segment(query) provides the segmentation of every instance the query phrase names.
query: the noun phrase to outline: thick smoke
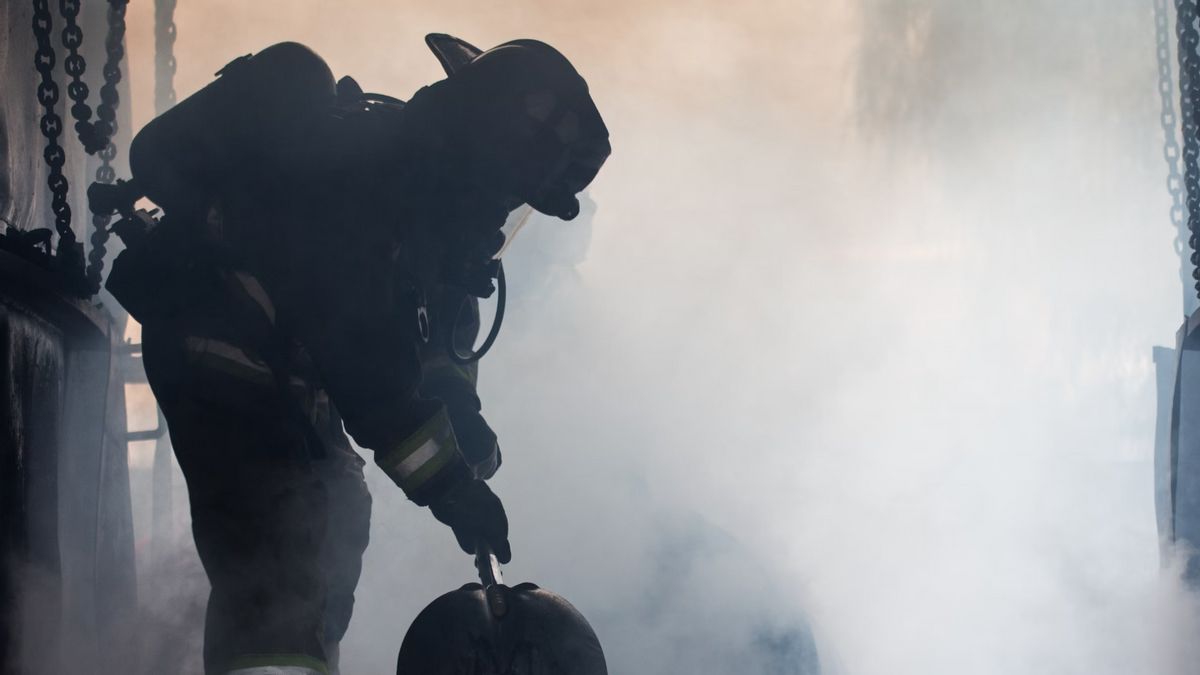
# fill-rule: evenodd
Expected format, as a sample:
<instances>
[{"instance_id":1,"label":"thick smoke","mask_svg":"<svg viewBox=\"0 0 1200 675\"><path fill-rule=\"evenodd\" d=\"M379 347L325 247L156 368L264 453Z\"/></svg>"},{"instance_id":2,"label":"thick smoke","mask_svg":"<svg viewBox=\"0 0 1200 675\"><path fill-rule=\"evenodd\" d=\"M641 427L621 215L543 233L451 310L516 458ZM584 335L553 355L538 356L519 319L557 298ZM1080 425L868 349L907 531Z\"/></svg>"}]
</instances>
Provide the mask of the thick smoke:
<instances>
[{"instance_id":1,"label":"thick smoke","mask_svg":"<svg viewBox=\"0 0 1200 675\"><path fill-rule=\"evenodd\" d=\"M917 1L702 3L509 3L485 10L463 1L418 7L360 0L339 4L336 22L325 4L218 2L178 6L180 93L192 92L228 59L285 38L307 42L368 89L404 95L439 75L419 40L423 32L447 31L484 46L524 35L560 45L588 78L613 133L614 156L591 192L598 207L586 260L531 261L543 234L523 233L511 254L533 270L514 277L509 323L481 372L485 411L502 437L506 464L495 481L513 522L511 580L532 580L569 597L596 625L614 673L809 673L816 667L808 627L826 673L1186 673L1194 659L1182 639L1199 625L1173 565L1159 566L1152 493L1153 344L1172 344L1181 306L1160 151L1151 3ZM347 672L388 672L407 625L426 602L470 579L473 569L444 528L410 504L381 476L371 475L375 506L372 544L344 657Z\"/></svg>"}]
</instances>

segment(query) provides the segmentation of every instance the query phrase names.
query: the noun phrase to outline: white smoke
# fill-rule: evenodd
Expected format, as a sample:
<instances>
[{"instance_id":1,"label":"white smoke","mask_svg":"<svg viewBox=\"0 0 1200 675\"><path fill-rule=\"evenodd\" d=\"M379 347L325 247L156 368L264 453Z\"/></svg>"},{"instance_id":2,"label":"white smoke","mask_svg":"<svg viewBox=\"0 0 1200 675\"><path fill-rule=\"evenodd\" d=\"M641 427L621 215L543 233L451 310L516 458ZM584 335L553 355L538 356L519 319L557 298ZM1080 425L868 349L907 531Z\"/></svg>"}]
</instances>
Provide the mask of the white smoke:
<instances>
[{"instance_id":1,"label":"white smoke","mask_svg":"<svg viewBox=\"0 0 1200 675\"><path fill-rule=\"evenodd\" d=\"M571 599L596 626L614 673L801 673L808 662L807 621L828 674L1192 673L1196 608L1176 583L1178 565L1159 566L1153 508L1154 344L1173 344L1180 299L1159 143L1151 3L913 2L610 5L532 3L487 10L451 3L432 11L358 0L347 3L335 33L322 12L266 3L237 22L238 5L226 3L222 45L206 43L202 10L180 6L180 92L193 90L230 57L284 38L304 40L371 89L403 95L438 73L418 40L424 30L449 31L484 46L517 36L542 36L579 62L613 132L614 155L591 192L599 207L588 258L550 289L514 283L509 322L481 375L485 412L501 436L506 463L494 483L513 521L511 581L535 581ZM375 519L356 615L342 652L346 672L389 672L407 625L426 602L472 578L472 565L440 526L374 473Z\"/></svg>"}]
</instances>

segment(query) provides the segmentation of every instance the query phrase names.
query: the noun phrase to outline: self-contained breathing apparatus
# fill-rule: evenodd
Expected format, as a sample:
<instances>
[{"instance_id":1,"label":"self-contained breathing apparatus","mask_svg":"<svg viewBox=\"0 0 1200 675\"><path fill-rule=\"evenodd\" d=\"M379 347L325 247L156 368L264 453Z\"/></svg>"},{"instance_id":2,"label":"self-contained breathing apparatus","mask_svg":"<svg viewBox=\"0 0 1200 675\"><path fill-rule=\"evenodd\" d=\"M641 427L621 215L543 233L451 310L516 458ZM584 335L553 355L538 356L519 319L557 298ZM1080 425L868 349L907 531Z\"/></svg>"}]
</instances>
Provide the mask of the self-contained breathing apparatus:
<instances>
[{"instance_id":1,"label":"self-contained breathing apparatus","mask_svg":"<svg viewBox=\"0 0 1200 675\"><path fill-rule=\"evenodd\" d=\"M312 116L331 113L377 115L401 123L408 117L436 124L442 130L440 151L452 165L471 169L461 179L500 196L509 212L524 203L546 214L571 220L578 212L577 194L591 182L610 152L607 130L589 96L586 84L563 55L541 42L518 39L485 52L449 35L431 34L425 39L449 77L416 93L408 104L392 97L364 92L350 77L337 82L323 59L301 44L282 43L233 61L217 73L217 79L147 124L134 138L130 152L131 181L92 185L88 192L91 209L98 214L119 213L122 217L112 227L128 247L115 262L107 287L135 318L151 304L143 295L160 293L159 266L133 260L142 255L158 255L144 249L148 234L158 223L156 214L135 208L135 201L146 196L171 216L201 222L220 187L252 172L269 173L288 161ZM439 282L461 289L463 298L451 329L442 334L450 358L461 365L479 360L495 342L504 316L506 289L500 256L510 240L498 222L486 228L460 228ZM455 343L459 315L472 297L486 298L498 290L494 322L480 349L463 355ZM415 319L418 336L430 339L429 317L423 302Z\"/></svg>"}]
</instances>

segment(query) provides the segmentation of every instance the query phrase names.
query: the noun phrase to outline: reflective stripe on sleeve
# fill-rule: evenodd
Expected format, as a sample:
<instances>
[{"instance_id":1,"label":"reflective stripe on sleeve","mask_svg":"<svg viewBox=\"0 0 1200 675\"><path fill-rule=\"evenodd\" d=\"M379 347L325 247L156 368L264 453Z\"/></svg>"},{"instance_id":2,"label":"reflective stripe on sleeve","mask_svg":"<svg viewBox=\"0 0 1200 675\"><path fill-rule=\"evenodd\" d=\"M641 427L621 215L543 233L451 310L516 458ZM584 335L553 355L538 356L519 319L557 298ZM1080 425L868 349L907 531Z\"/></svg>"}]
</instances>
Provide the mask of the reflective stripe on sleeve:
<instances>
[{"instance_id":1,"label":"reflective stripe on sleeve","mask_svg":"<svg viewBox=\"0 0 1200 675\"><path fill-rule=\"evenodd\" d=\"M271 387L275 385L274 375L266 363L249 355L242 349L225 341L209 338L191 336L184 339L184 345L190 362L200 366L217 370L234 377L258 385Z\"/></svg>"},{"instance_id":2,"label":"reflective stripe on sleeve","mask_svg":"<svg viewBox=\"0 0 1200 675\"><path fill-rule=\"evenodd\" d=\"M405 493L410 495L445 466L458 456L457 442L445 408L443 408L413 434L394 448L376 453L375 462Z\"/></svg>"},{"instance_id":3,"label":"reflective stripe on sleeve","mask_svg":"<svg viewBox=\"0 0 1200 675\"><path fill-rule=\"evenodd\" d=\"M225 671L225 675L329 675L329 669L323 661L304 654L255 654L238 657L230 665L229 669Z\"/></svg>"}]
</instances>

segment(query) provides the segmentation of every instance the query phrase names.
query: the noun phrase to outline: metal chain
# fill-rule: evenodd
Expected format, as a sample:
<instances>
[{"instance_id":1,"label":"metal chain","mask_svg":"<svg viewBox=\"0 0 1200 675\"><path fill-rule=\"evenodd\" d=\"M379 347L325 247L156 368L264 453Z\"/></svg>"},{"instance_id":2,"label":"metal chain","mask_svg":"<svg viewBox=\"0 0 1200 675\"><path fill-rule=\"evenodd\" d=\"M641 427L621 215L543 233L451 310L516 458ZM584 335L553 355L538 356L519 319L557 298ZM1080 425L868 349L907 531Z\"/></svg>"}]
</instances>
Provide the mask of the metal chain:
<instances>
[{"instance_id":1,"label":"metal chain","mask_svg":"<svg viewBox=\"0 0 1200 675\"><path fill-rule=\"evenodd\" d=\"M1197 231L1200 212L1200 127L1197 123L1197 105L1200 101L1200 53L1196 50L1200 44L1200 32L1197 28L1197 0L1176 0L1177 19L1178 55L1180 75L1180 114L1183 144L1184 185L1186 192L1188 242L1192 252L1190 258L1193 268L1192 277L1196 281L1195 288L1200 292L1200 256L1197 252Z\"/></svg>"},{"instance_id":2,"label":"metal chain","mask_svg":"<svg viewBox=\"0 0 1200 675\"><path fill-rule=\"evenodd\" d=\"M60 0L59 5L60 13L65 23L61 36L63 45L68 53L63 63L64 70L71 80L67 87L68 96L73 102L70 112L76 121L75 128L82 142L90 132L92 111L86 102L89 92L89 88L82 78L86 70L86 63L79 51L83 42L83 32L77 22L80 6L79 0Z\"/></svg>"},{"instance_id":3,"label":"metal chain","mask_svg":"<svg viewBox=\"0 0 1200 675\"><path fill-rule=\"evenodd\" d=\"M158 115L175 105L176 97L173 87L173 81L176 69L176 61L173 54L173 47L176 37L176 27L173 20L176 0L157 0L155 6L155 108Z\"/></svg>"},{"instance_id":4,"label":"metal chain","mask_svg":"<svg viewBox=\"0 0 1200 675\"><path fill-rule=\"evenodd\" d=\"M87 154L94 154L102 150L107 144L112 132L111 125L101 119L93 123L91 119L93 112L87 101L89 94L89 87L83 79L86 69L86 61L79 52L83 43L83 32L77 22L82 0L59 0L60 13L66 23L61 35L62 42L68 53L63 63L64 70L71 80L67 87L67 93L73 104L70 111L76 121L75 128L78 136Z\"/></svg>"},{"instance_id":5,"label":"metal chain","mask_svg":"<svg viewBox=\"0 0 1200 675\"><path fill-rule=\"evenodd\" d=\"M1167 188L1171 199L1170 220L1175 232L1173 248L1180 261L1180 279L1183 292L1183 306L1185 317L1193 312L1197 304L1189 290L1189 276L1190 264L1184 254L1186 222L1185 217L1183 177L1180 168L1181 149L1178 140L1178 120L1172 74L1170 28L1167 0L1154 0L1153 4L1156 33L1156 51L1161 111L1160 120L1164 138L1164 158L1168 167Z\"/></svg>"},{"instance_id":6,"label":"metal chain","mask_svg":"<svg viewBox=\"0 0 1200 675\"><path fill-rule=\"evenodd\" d=\"M40 127L47 144L43 155L49 169L47 183L51 193L51 208L59 238L55 260L71 286L84 295L98 290L108 236L106 219L93 221L96 229L91 238L92 246L86 271L82 248L71 226L72 212L68 199L69 182L63 172L67 154L58 140L63 132L63 121L56 111L61 91L54 79L56 56L52 41L53 20L48 0L33 0L32 26L36 43L35 67L41 77L36 96L43 109ZM117 86L121 79L120 62L123 57L124 17L127 0L110 0L108 35L106 41L106 61L103 71L105 83L101 90L101 102L96 111L99 120L91 122L93 112L87 104L89 90L83 79L87 64L79 52L83 41L83 33L77 21L80 10L80 0L60 0L59 8L66 24L61 36L68 53L63 65L71 80L67 89L72 102L71 113L76 121L75 127L88 153L99 152L102 160L97 170L97 180L110 183L116 177L110 163L117 153L110 139L116 128L116 108L119 102Z\"/></svg>"},{"instance_id":7,"label":"metal chain","mask_svg":"<svg viewBox=\"0 0 1200 675\"><path fill-rule=\"evenodd\" d=\"M124 57L125 15L128 0L110 0L107 16L108 22L108 32L106 38L106 61L103 67L104 83L100 91L101 104L96 108L100 123L107 126L106 146L99 152L101 162L96 171L96 181L105 185L114 182L116 175L111 163L118 151L112 140L118 129L116 113L120 100L118 86L122 78L120 64ZM86 274L89 289L93 294L99 290L109 234L110 215L93 215L93 230Z\"/></svg>"},{"instance_id":8,"label":"metal chain","mask_svg":"<svg viewBox=\"0 0 1200 675\"><path fill-rule=\"evenodd\" d=\"M53 79L55 55L51 41L52 17L49 10L48 0L33 0L34 11L32 24L36 43L35 67L41 77L37 90L37 99L44 109L39 126L47 142L44 152L44 158L49 168L47 183L52 195L52 211L55 216L55 224L62 243L74 243L74 232L70 229L71 211L66 198L68 186L67 180L61 171L65 161L65 151L57 141L62 132L63 124L55 109L61 92Z\"/></svg>"}]
</instances>

